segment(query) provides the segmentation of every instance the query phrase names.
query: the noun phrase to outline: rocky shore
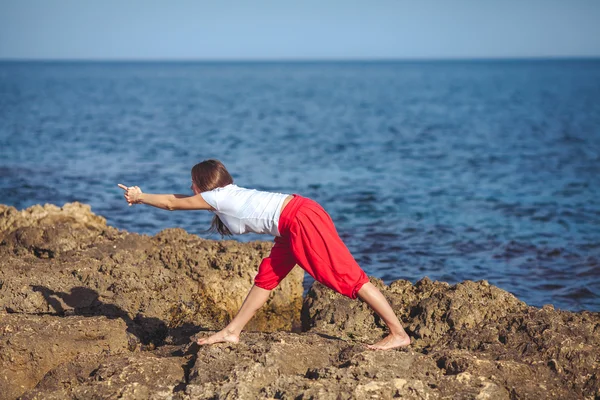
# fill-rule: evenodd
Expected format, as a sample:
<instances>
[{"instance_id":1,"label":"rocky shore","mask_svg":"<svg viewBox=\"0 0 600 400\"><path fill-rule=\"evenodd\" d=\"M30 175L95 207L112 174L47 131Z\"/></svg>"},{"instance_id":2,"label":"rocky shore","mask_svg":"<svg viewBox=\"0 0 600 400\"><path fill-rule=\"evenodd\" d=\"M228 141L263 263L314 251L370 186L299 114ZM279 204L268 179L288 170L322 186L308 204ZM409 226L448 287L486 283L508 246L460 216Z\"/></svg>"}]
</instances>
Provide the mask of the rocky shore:
<instances>
[{"instance_id":1,"label":"rocky shore","mask_svg":"<svg viewBox=\"0 0 600 400\"><path fill-rule=\"evenodd\" d=\"M198 347L192 339L223 327L238 309L252 283L258 264L272 246L267 242L244 243L205 240L178 229L165 230L153 237L118 231L84 205L72 202L61 208L51 205L37 206L21 211L0 204L0 399L246 399L265 398L298 399L384 399L396 397L418 399L600 399L600 313L576 313L528 306L507 292L482 281L451 284L424 279L414 284L401 280L385 285L375 278L371 279L383 292L415 341L409 348L384 352L370 351L365 346L385 334L384 324L361 302L349 300L316 283L303 299L302 288L303 271L297 267L274 293L237 343Z\"/></svg>"}]
</instances>

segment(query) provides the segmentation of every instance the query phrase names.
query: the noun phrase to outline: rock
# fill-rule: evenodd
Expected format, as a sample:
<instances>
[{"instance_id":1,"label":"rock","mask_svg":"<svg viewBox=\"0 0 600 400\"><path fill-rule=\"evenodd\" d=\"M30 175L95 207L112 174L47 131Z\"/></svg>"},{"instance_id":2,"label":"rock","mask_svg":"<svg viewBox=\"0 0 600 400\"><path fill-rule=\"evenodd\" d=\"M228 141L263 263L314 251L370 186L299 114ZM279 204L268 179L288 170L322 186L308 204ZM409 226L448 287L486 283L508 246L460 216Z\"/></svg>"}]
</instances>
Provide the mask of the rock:
<instances>
[{"instance_id":1,"label":"rock","mask_svg":"<svg viewBox=\"0 0 600 400\"><path fill-rule=\"evenodd\" d=\"M439 360L462 359L467 353L470 358L477 357L477 362L467 362L460 371L470 371L474 368L503 380L509 386L519 387L522 392L539 390L539 385L543 385L546 393L553 393L558 398L594 396L599 389L598 379L600 372L600 314L587 312L575 313L567 312L548 307L540 309L529 307L522 311L509 314L498 320L468 329L458 330L447 335L430 348L430 354ZM449 361L440 361L443 369L447 365Z\"/></svg>"},{"instance_id":2,"label":"rock","mask_svg":"<svg viewBox=\"0 0 600 400\"><path fill-rule=\"evenodd\" d=\"M304 300L302 310L302 325L303 331L309 331L345 339L354 339L369 342L381 337L384 327L382 323L366 304L359 300L353 300L339 294L319 283L315 282L311 287ZM381 289L383 284L372 277L370 281Z\"/></svg>"},{"instance_id":3,"label":"rock","mask_svg":"<svg viewBox=\"0 0 600 400\"><path fill-rule=\"evenodd\" d=\"M543 399L592 397L594 392L577 392L570 387L568 381L557 380L552 382L541 380L544 364L532 369L529 362L506 362L478 357L465 351L453 358L464 357L470 372L448 374L443 365L437 365L435 356L406 349L383 352L370 351L360 342L330 338L311 333L243 333L239 344L218 344L211 346L184 345L172 346L166 345L150 351L115 354L83 354L61 363L47 373L37 386L21 395L23 399L138 398L185 400L223 398L258 399L287 398L350 399L384 399L396 397L412 399L461 398L484 399L535 398Z\"/></svg>"},{"instance_id":4,"label":"rock","mask_svg":"<svg viewBox=\"0 0 600 400\"><path fill-rule=\"evenodd\" d=\"M475 398L477 400L508 400L511 398L507 390L491 382L485 382L482 387L480 391Z\"/></svg>"},{"instance_id":5,"label":"rock","mask_svg":"<svg viewBox=\"0 0 600 400\"><path fill-rule=\"evenodd\" d=\"M471 377L478 376L487 380L485 385L472 393L475 398L508 398L516 394L526 397L539 397L541 385L546 398L592 397L599 391L598 380L600 376L600 314L587 312L575 313L560 311L548 306L541 309L529 307L509 293L484 282L463 282L453 286L424 279L413 285L405 281L396 281L387 286L375 278L370 281L378 286L414 340L411 348L423 352L433 359L444 375L461 377L455 383L462 385L468 384ZM333 337L371 342L376 341L386 333L385 327L369 308L359 300L350 300L316 283L311 288L303 304L302 323L305 330Z\"/></svg>"},{"instance_id":6,"label":"rock","mask_svg":"<svg viewBox=\"0 0 600 400\"><path fill-rule=\"evenodd\" d=\"M165 339L168 328L194 325L199 329L218 329L223 327L237 312L253 282L260 261L270 250L272 243L260 242L246 244L233 241L218 241L204 240L179 229L166 230L153 237L122 232L107 226L104 219L91 213L89 206L73 203L60 208L51 205L35 206L20 212L11 207L1 206L0 215L0 310L16 313L49 313L59 315L99 315L122 318L131 332L144 344L159 343ZM267 304L252 321L248 328L267 332L290 328L299 319L302 297L303 270L296 267L273 293Z\"/></svg>"},{"instance_id":7,"label":"rock","mask_svg":"<svg viewBox=\"0 0 600 400\"><path fill-rule=\"evenodd\" d=\"M66 204L61 208L51 204L42 205L35 205L24 210L20 211L13 207L0 204L0 233L7 233L22 227L33 226L50 226L65 220L70 220L71 223L78 226L84 226L91 229L102 230L108 229L105 219L92 213L89 205L74 202Z\"/></svg>"},{"instance_id":8,"label":"rock","mask_svg":"<svg viewBox=\"0 0 600 400\"><path fill-rule=\"evenodd\" d=\"M272 243L204 240L179 229L168 229L152 237L115 230L83 205L74 204L63 207L38 206L22 211L0 205L0 398L65 399L97 398L170 399L256 398L385 399L394 397L420 399L600 398L600 313L571 313L548 307L528 307L509 293L487 283L466 281L455 285L423 279L415 284L400 279L388 285L372 277L414 340L410 347L383 352L368 350L365 345L386 335L386 326L361 300L350 300L315 282L302 304L302 333L291 333L292 322L300 318L302 272L298 267L279 287L236 344L197 345L192 338L210 334L223 327L239 308L251 284L260 260L268 253Z\"/></svg>"},{"instance_id":9,"label":"rock","mask_svg":"<svg viewBox=\"0 0 600 400\"><path fill-rule=\"evenodd\" d=\"M582 387L575 386L570 378L558 376L547 364L534 358L509 360L497 352L488 353L457 348L441 340L424 352L408 348L383 352L368 350L364 344L355 340L330 337L315 333L266 333L244 332L238 344L219 344L203 346L188 342L177 345L164 345L152 350L142 351L135 346L133 352L82 354L60 363L48 371L37 386L23 394L22 399L132 398L177 399L181 400L221 398L260 399L282 398L363 399L399 397L413 399L458 398L487 399L533 398L540 399L569 398L592 398L598 391L597 379ZM46 316L57 320L80 319L84 317L68 317ZM466 328L460 331L466 335L472 328ZM37 316L21 316L25 318L41 318Z\"/></svg>"},{"instance_id":10,"label":"rock","mask_svg":"<svg viewBox=\"0 0 600 400\"><path fill-rule=\"evenodd\" d=\"M49 204L42 206L37 205L19 212L15 208L0 205L0 242L18 254L23 254L24 250L42 258L52 258L62 253L77 249L85 248L95 241L99 236L117 232L115 228L107 227L105 219L92 213L90 206L79 203L67 203L62 208Z\"/></svg>"},{"instance_id":11,"label":"rock","mask_svg":"<svg viewBox=\"0 0 600 400\"><path fill-rule=\"evenodd\" d=\"M48 371L82 354L92 355L111 354L127 353L130 343L123 320L103 317L94 317L88 318L79 316L64 318L47 315L38 316L0 313L0 372L0 392L5 399L15 398L36 385Z\"/></svg>"},{"instance_id":12,"label":"rock","mask_svg":"<svg viewBox=\"0 0 600 400\"><path fill-rule=\"evenodd\" d=\"M416 305L411 308L411 320L408 325L408 329L414 333L415 337L422 339L426 342L434 342L448 332L465 328L473 328L483 323L488 324L500 319L508 314L523 311L527 306L511 294L496 287L489 285L486 281L476 282L467 281L457 284L445 290L432 292L425 298L418 296L419 300Z\"/></svg>"},{"instance_id":13,"label":"rock","mask_svg":"<svg viewBox=\"0 0 600 400\"><path fill-rule=\"evenodd\" d=\"M185 372L184 367L187 360L182 357L162 357L148 352L120 355L88 360L78 360L60 366L47 375L35 388L22 396L21 400L48 399L64 400L69 399L103 398L150 399L172 399L177 387L185 383ZM82 367L85 373L78 373L73 369Z\"/></svg>"},{"instance_id":14,"label":"rock","mask_svg":"<svg viewBox=\"0 0 600 400\"><path fill-rule=\"evenodd\" d=\"M422 355L406 351L374 352L357 342L328 338L315 334L280 333L269 334L250 333L243 335L241 343L234 345L227 344L205 347L200 347L183 398L190 399L227 398L298 398L341 399L391 398L398 393L418 393L434 396L436 392L421 381L428 376L444 379L435 364Z\"/></svg>"},{"instance_id":15,"label":"rock","mask_svg":"<svg viewBox=\"0 0 600 400\"><path fill-rule=\"evenodd\" d=\"M524 310L527 306L511 294L491 285L484 281L478 283L467 281L451 286L445 283L433 282L426 278L413 285L406 281L395 281L388 287L374 277L370 281L377 286L388 300L399 318L404 322L405 328L416 339L420 339L415 345L422 347L433 343L448 332L465 328L475 327L484 322L495 321L508 314ZM384 335L385 325L364 302L351 300L328 289L316 282L311 288L303 304L302 321L303 329L332 335L338 332L344 337L373 341Z\"/></svg>"}]
</instances>

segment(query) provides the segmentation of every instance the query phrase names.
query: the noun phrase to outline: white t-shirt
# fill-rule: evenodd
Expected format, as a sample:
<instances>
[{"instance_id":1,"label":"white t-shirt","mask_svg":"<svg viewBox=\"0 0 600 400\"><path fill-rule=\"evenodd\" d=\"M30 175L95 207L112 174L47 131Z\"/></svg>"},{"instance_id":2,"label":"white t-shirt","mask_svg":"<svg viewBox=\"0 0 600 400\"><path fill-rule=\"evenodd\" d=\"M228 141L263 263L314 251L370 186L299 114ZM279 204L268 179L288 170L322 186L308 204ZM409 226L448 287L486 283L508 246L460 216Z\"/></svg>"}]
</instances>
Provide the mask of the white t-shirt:
<instances>
[{"instance_id":1,"label":"white t-shirt","mask_svg":"<svg viewBox=\"0 0 600 400\"><path fill-rule=\"evenodd\" d=\"M215 209L215 214L217 214L223 223L228 227L232 234L242 234L251 232L260 234L264 233L279 236L278 224L282 205L288 194L274 193L243 188L239 187L233 183L224 187L201 193L202 198Z\"/></svg>"}]
</instances>

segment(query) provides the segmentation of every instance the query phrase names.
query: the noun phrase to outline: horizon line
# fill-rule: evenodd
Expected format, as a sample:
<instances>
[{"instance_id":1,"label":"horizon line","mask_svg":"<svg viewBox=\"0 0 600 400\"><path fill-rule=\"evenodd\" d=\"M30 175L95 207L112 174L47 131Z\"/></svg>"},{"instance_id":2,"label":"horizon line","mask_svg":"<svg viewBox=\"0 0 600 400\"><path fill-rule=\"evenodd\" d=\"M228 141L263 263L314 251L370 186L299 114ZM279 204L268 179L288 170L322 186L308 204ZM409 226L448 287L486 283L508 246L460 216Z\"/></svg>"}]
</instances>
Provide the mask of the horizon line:
<instances>
[{"instance_id":1,"label":"horizon line","mask_svg":"<svg viewBox=\"0 0 600 400\"><path fill-rule=\"evenodd\" d=\"M18 58L14 57L0 58L0 63L4 62L59 63L339 63L348 63L371 62L375 63L394 62L463 62L467 61L474 62L497 61L541 61L600 60L600 55L580 55L578 56L502 56L478 57L377 57L363 58L359 57L353 58Z\"/></svg>"}]
</instances>

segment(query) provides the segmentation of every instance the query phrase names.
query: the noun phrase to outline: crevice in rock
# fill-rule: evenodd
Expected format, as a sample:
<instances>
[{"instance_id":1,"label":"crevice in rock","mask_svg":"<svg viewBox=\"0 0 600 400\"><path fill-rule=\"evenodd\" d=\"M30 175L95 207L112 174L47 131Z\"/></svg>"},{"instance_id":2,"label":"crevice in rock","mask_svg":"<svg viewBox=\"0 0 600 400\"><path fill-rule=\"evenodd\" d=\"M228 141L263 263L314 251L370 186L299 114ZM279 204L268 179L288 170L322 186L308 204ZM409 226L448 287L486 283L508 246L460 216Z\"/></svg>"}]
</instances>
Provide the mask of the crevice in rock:
<instances>
[{"instance_id":1,"label":"crevice in rock","mask_svg":"<svg viewBox=\"0 0 600 400\"><path fill-rule=\"evenodd\" d=\"M198 355L199 345L193 341L184 351L178 351L173 353L172 355L186 356L189 355L190 357L187 363L182 366L184 373L184 380L174 387L173 393L184 392L186 389L190 381L190 377L192 369L196 362Z\"/></svg>"}]
</instances>

